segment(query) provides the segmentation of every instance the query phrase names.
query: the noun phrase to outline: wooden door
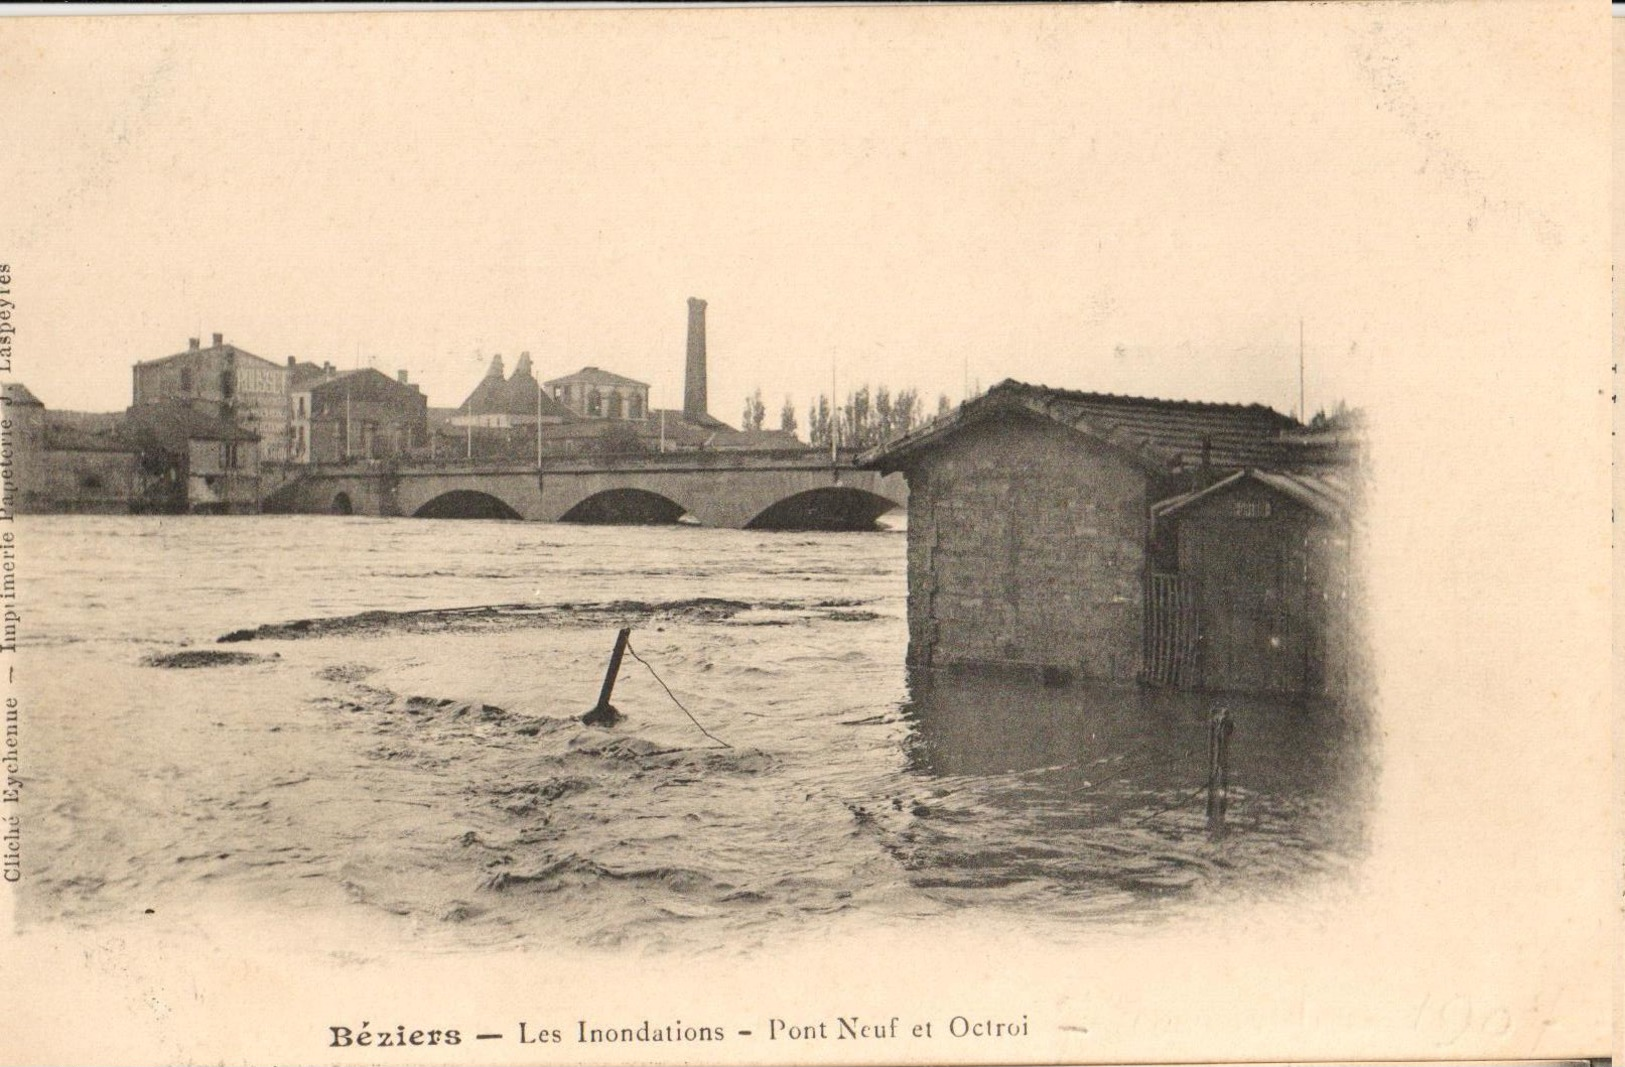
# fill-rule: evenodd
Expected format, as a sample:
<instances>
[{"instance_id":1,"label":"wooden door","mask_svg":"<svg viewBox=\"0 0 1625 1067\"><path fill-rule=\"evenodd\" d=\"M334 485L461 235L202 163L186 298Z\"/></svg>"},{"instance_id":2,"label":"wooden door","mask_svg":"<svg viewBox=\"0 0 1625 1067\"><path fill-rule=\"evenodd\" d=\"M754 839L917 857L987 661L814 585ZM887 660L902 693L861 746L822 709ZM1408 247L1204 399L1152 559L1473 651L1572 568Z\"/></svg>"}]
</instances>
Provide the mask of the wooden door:
<instances>
[{"instance_id":1,"label":"wooden door","mask_svg":"<svg viewBox=\"0 0 1625 1067\"><path fill-rule=\"evenodd\" d=\"M1296 693L1304 690L1307 647L1303 615L1304 584L1301 573L1301 555L1273 524L1239 521L1205 524L1200 641L1204 687L1213 689L1258 692Z\"/></svg>"}]
</instances>

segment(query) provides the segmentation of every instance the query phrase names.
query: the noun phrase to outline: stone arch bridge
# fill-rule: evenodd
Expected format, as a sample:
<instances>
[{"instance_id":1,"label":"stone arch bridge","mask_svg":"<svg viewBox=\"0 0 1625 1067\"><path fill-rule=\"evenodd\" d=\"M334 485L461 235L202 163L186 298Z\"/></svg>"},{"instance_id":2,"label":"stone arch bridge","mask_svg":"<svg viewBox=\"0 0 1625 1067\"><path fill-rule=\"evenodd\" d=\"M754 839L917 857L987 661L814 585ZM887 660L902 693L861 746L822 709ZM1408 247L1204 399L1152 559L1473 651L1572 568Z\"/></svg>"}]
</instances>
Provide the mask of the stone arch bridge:
<instances>
[{"instance_id":1,"label":"stone arch bridge","mask_svg":"<svg viewBox=\"0 0 1625 1067\"><path fill-rule=\"evenodd\" d=\"M688 520L719 528L798 529L869 529L880 515L907 504L907 489L901 475L856 469L848 455L835 460L821 452L725 452L720 451L547 459L541 466L474 462L386 468L372 464L320 465L289 469L290 478L266 497L265 511L440 518L502 518L557 522L656 524Z\"/></svg>"}]
</instances>

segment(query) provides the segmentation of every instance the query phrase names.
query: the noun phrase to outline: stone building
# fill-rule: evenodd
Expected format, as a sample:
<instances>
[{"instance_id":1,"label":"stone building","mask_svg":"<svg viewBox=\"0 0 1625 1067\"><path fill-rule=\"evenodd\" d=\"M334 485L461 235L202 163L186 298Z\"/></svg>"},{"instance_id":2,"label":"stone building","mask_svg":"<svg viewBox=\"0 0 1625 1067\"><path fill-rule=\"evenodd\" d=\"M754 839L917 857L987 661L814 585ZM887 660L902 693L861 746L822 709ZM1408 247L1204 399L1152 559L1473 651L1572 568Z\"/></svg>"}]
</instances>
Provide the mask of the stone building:
<instances>
[{"instance_id":1,"label":"stone building","mask_svg":"<svg viewBox=\"0 0 1625 1067\"><path fill-rule=\"evenodd\" d=\"M123 435L93 433L65 425L53 425L47 412L46 448L40 468L41 477L37 495L32 494L26 509L38 512L116 514L128 514L139 496L142 483L141 458L137 446Z\"/></svg>"},{"instance_id":2,"label":"stone building","mask_svg":"<svg viewBox=\"0 0 1625 1067\"><path fill-rule=\"evenodd\" d=\"M123 431L119 415L51 411L22 383L6 383L3 390L6 443L11 453L0 506L9 514L52 513L128 513L138 495L141 483L139 450Z\"/></svg>"},{"instance_id":3,"label":"stone building","mask_svg":"<svg viewBox=\"0 0 1625 1067\"><path fill-rule=\"evenodd\" d=\"M158 359L136 363L133 368L133 403L136 408L179 401L215 417L232 421L256 437L261 460L274 463L287 462L291 451L289 368L226 343L221 333L214 333L211 346L202 347L198 338L190 338L188 350Z\"/></svg>"},{"instance_id":4,"label":"stone building","mask_svg":"<svg viewBox=\"0 0 1625 1067\"><path fill-rule=\"evenodd\" d=\"M161 513L251 514L261 510L260 453L255 435L236 424L181 401L132 405L127 414L126 432L141 454L142 485L133 510Z\"/></svg>"},{"instance_id":5,"label":"stone building","mask_svg":"<svg viewBox=\"0 0 1625 1067\"><path fill-rule=\"evenodd\" d=\"M1333 457L1286 438L1300 424L1266 407L1155 400L1059 390L1006 381L946 416L864 455L865 466L904 473L910 490L908 544L910 662L918 666L999 665L1119 684L1144 679L1148 584L1156 569L1151 522L1154 503L1207 487L1243 468L1282 469L1333 462Z\"/></svg>"},{"instance_id":6,"label":"stone building","mask_svg":"<svg viewBox=\"0 0 1625 1067\"><path fill-rule=\"evenodd\" d=\"M297 463L329 463L398 458L428 445L429 437L427 400L417 385L410 383L404 370L394 379L370 367L357 370L326 373L317 377L302 374L291 396L293 433L291 461Z\"/></svg>"},{"instance_id":7,"label":"stone building","mask_svg":"<svg viewBox=\"0 0 1625 1067\"><path fill-rule=\"evenodd\" d=\"M12 454L0 482L0 512L7 516L43 511L44 461L46 433L46 412L44 404L21 382L0 383L0 415L11 424L6 430L4 443Z\"/></svg>"},{"instance_id":8,"label":"stone building","mask_svg":"<svg viewBox=\"0 0 1625 1067\"><path fill-rule=\"evenodd\" d=\"M546 393L579 418L642 421L649 415L649 384L588 365L577 372L542 383Z\"/></svg>"}]
</instances>

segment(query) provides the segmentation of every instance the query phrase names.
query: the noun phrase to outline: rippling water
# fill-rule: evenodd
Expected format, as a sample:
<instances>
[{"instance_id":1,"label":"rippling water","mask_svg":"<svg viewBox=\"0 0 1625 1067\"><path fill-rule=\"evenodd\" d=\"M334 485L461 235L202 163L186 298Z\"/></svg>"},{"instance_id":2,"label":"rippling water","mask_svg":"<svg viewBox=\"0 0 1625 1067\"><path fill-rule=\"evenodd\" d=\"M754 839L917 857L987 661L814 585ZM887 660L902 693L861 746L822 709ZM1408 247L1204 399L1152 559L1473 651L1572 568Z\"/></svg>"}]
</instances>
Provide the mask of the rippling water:
<instances>
[{"instance_id":1,"label":"rippling water","mask_svg":"<svg viewBox=\"0 0 1625 1067\"><path fill-rule=\"evenodd\" d=\"M378 916L438 949L521 943L747 950L788 929L813 930L836 914L884 924L967 909L1064 933L1094 920L1145 921L1255 893L1283 892L1341 877L1360 852L1365 771L1358 732L1338 709L1227 699L1237 723L1229 834L1212 840L1203 825L1207 719L1217 698L906 674L904 536L352 518L39 517L21 524L30 559L23 589L30 858L21 921L90 924L146 912L182 916L205 900ZM616 625L635 632L614 701L627 720L608 732L575 722L595 701ZM179 669L153 665L172 652L233 651L240 660ZM218 645L220 635L299 620L313 621ZM699 731L674 698L723 744Z\"/></svg>"}]
</instances>

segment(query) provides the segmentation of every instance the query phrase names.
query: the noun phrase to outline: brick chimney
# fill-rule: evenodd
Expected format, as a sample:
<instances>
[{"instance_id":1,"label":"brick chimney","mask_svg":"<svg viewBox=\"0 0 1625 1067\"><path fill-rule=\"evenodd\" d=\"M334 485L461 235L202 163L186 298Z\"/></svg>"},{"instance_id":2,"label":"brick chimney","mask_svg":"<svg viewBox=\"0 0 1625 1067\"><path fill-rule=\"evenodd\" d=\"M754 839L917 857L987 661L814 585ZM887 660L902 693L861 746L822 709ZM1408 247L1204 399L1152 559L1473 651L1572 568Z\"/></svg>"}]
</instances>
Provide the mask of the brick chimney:
<instances>
[{"instance_id":1,"label":"brick chimney","mask_svg":"<svg viewBox=\"0 0 1625 1067\"><path fill-rule=\"evenodd\" d=\"M223 343L223 334L217 332L212 335L212 343L214 347L220 347Z\"/></svg>"},{"instance_id":2,"label":"brick chimney","mask_svg":"<svg viewBox=\"0 0 1625 1067\"><path fill-rule=\"evenodd\" d=\"M404 369L397 370L397 379L400 384L409 384L409 378L408 371Z\"/></svg>"},{"instance_id":3,"label":"brick chimney","mask_svg":"<svg viewBox=\"0 0 1625 1067\"><path fill-rule=\"evenodd\" d=\"M189 341L189 350L196 351L200 349L200 338L193 337L188 339Z\"/></svg>"},{"instance_id":4,"label":"brick chimney","mask_svg":"<svg viewBox=\"0 0 1625 1067\"><path fill-rule=\"evenodd\" d=\"M687 353L684 400L684 415L703 417L708 415L705 316L706 300L691 297L688 301L689 316L688 321Z\"/></svg>"}]
</instances>

